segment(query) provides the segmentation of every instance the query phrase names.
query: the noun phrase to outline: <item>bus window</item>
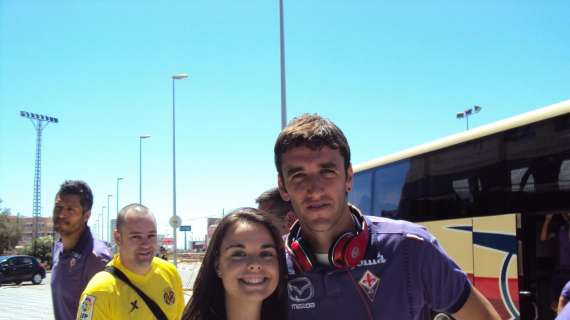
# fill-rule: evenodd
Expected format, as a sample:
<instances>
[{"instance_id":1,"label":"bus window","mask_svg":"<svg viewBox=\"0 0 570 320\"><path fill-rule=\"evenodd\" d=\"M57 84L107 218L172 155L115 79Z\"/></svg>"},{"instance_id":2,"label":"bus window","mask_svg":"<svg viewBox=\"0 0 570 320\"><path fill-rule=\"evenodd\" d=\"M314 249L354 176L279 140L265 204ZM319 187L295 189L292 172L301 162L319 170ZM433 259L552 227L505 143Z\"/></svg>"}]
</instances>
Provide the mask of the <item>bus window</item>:
<instances>
[{"instance_id":1,"label":"bus window","mask_svg":"<svg viewBox=\"0 0 570 320\"><path fill-rule=\"evenodd\" d=\"M372 215L379 215L379 212L374 213L371 209L371 203L372 171L366 171L354 176L353 181L353 187L352 191L348 194L349 202L358 207L362 212L363 214Z\"/></svg>"},{"instance_id":2,"label":"bus window","mask_svg":"<svg viewBox=\"0 0 570 320\"><path fill-rule=\"evenodd\" d=\"M570 188L570 160L564 160L561 165L559 174L558 179L558 184L559 190L569 190Z\"/></svg>"},{"instance_id":3,"label":"bus window","mask_svg":"<svg viewBox=\"0 0 570 320\"><path fill-rule=\"evenodd\" d=\"M520 191L525 192L534 192L534 178L532 174L527 177L526 181L522 181L528 171L528 168L522 168L518 169L511 169L511 192L518 192ZM522 186L522 191L521 189Z\"/></svg>"},{"instance_id":4,"label":"bus window","mask_svg":"<svg viewBox=\"0 0 570 320\"><path fill-rule=\"evenodd\" d=\"M405 183L408 172L410 168L410 163L408 159L385 167L378 168L374 172L373 205L373 213L381 213L380 215L394 218L398 217L398 211L402 190Z\"/></svg>"},{"instance_id":5,"label":"bus window","mask_svg":"<svg viewBox=\"0 0 570 320\"><path fill-rule=\"evenodd\" d=\"M452 186L455 192L460 199L466 201L472 202L473 200L473 196L471 193L469 185L469 181L466 177L465 179L457 179L452 181Z\"/></svg>"}]
</instances>

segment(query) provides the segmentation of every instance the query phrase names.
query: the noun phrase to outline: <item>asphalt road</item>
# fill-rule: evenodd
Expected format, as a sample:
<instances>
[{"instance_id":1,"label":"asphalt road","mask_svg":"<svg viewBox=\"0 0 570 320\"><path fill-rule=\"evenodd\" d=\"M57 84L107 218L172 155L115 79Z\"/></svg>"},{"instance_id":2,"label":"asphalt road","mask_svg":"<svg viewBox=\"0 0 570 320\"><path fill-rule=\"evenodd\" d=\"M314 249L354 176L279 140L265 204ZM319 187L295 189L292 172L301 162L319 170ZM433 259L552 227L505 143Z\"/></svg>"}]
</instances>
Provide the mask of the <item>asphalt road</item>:
<instances>
[{"instance_id":1,"label":"asphalt road","mask_svg":"<svg viewBox=\"0 0 570 320\"><path fill-rule=\"evenodd\" d=\"M19 285L8 284L10 285L3 284L0 288L0 320L50 320L54 319L51 299L50 279L51 273L48 272L45 278L40 285L34 285L29 282L25 282ZM184 298L186 302L189 300L194 280L200 267L200 263L179 263L178 268L185 290Z\"/></svg>"},{"instance_id":2,"label":"asphalt road","mask_svg":"<svg viewBox=\"0 0 570 320\"><path fill-rule=\"evenodd\" d=\"M24 282L19 285L9 285L3 284L0 288L0 320L22 320L26 319L35 320L54 319L52 308L51 292L49 284L50 276L49 272L40 285L34 285L29 282Z\"/></svg>"}]
</instances>

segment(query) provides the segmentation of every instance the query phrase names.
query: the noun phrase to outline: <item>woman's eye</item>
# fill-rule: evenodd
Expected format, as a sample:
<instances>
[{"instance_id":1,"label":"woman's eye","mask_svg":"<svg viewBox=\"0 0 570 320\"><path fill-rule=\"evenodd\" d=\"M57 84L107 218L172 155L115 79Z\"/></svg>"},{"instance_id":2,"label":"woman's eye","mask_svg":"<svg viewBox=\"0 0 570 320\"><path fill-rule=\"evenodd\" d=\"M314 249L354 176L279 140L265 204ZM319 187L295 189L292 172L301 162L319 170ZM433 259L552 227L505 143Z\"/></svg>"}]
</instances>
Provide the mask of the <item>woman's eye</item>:
<instances>
[{"instance_id":1,"label":"woman's eye","mask_svg":"<svg viewBox=\"0 0 570 320\"><path fill-rule=\"evenodd\" d=\"M246 256L245 252L241 251L235 251L233 252L232 252L230 256L233 258L239 258L244 257Z\"/></svg>"},{"instance_id":2,"label":"woman's eye","mask_svg":"<svg viewBox=\"0 0 570 320\"><path fill-rule=\"evenodd\" d=\"M265 251L260 253L260 257L265 258L273 258L275 255L275 253L271 251Z\"/></svg>"}]
</instances>

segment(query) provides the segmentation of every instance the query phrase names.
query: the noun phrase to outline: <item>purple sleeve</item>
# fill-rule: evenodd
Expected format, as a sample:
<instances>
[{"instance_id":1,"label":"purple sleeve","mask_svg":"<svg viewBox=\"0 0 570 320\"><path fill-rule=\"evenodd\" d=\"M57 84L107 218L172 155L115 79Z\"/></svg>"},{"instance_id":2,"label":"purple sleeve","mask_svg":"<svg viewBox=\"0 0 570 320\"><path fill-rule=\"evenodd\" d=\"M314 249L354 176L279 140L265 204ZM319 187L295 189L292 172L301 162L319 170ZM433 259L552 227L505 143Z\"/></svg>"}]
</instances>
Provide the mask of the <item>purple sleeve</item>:
<instances>
[{"instance_id":1,"label":"purple sleeve","mask_svg":"<svg viewBox=\"0 0 570 320\"><path fill-rule=\"evenodd\" d=\"M570 303L566 305L556 318L555 320L570 320Z\"/></svg>"},{"instance_id":2,"label":"purple sleeve","mask_svg":"<svg viewBox=\"0 0 570 320\"><path fill-rule=\"evenodd\" d=\"M570 281L568 281L563 288L560 295L565 298L565 299L570 300Z\"/></svg>"},{"instance_id":3,"label":"purple sleeve","mask_svg":"<svg viewBox=\"0 0 570 320\"><path fill-rule=\"evenodd\" d=\"M454 313L461 309L467 300L471 292L471 285L465 273L459 267L444 251L439 245L435 237L430 240L426 239L423 246L420 246L422 251L421 255L422 259L419 265L424 287L424 293L434 310L441 311L448 313Z\"/></svg>"},{"instance_id":4,"label":"purple sleeve","mask_svg":"<svg viewBox=\"0 0 570 320\"><path fill-rule=\"evenodd\" d=\"M110 250L106 246L95 243L93 251L91 254L85 267L85 271L84 275L85 275L87 282L97 273L103 270L106 265L111 259L111 255Z\"/></svg>"}]
</instances>

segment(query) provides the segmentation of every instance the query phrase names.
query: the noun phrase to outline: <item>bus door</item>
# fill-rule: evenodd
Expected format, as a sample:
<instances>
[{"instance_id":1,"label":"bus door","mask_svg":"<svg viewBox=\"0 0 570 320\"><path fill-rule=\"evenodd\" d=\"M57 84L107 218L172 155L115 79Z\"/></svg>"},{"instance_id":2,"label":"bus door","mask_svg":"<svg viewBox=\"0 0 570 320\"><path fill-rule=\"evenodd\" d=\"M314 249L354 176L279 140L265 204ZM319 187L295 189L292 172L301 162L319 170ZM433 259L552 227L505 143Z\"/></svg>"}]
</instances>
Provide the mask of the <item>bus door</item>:
<instances>
[{"instance_id":1,"label":"bus door","mask_svg":"<svg viewBox=\"0 0 570 320\"><path fill-rule=\"evenodd\" d=\"M536 317L523 317L523 319L539 319L550 320L556 317L555 309L558 295L566 279L558 278L564 270L560 270L560 244L557 234L565 224L562 216L566 211L543 211L539 212L523 212L520 216L520 226L518 230L519 246L519 261L521 262L519 272L519 282L520 290L529 296L528 303L524 301L525 297L521 294L521 314L525 315L530 314ZM541 239L542 230L545 226L545 219L547 215L554 215L546 230L545 239ZM567 228L562 232L567 235Z\"/></svg>"}]
</instances>

